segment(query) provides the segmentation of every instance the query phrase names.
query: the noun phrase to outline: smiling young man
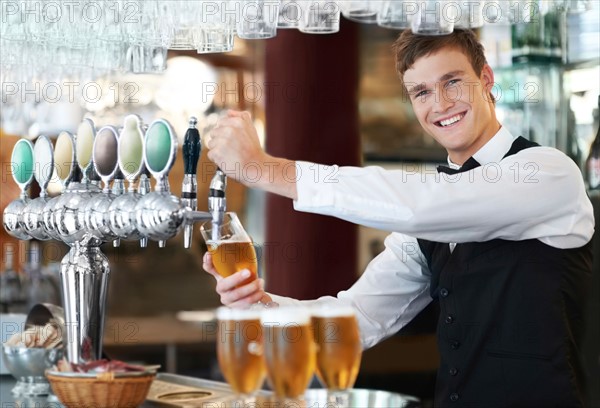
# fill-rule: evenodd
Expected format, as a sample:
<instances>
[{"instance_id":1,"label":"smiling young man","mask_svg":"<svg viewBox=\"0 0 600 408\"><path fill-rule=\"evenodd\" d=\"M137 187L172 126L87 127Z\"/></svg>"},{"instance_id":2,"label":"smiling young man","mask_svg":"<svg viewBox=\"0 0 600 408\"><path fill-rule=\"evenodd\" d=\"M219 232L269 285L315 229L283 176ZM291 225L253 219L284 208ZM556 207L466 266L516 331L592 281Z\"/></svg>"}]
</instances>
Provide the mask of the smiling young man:
<instances>
[{"instance_id":1,"label":"smiling young man","mask_svg":"<svg viewBox=\"0 0 600 408\"><path fill-rule=\"evenodd\" d=\"M405 60L398 61L398 70L403 77L403 81L411 100L415 114L425 131L446 148L451 161L461 165L491 139L500 130L500 124L496 118L494 100L490 90L494 84L494 75L489 65L485 64L485 60L471 61L467 54L452 44L451 38L437 40L442 44L436 44L431 38L432 45L442 46L444 41L448 41L448 48L442 52L435 52L425 58L420 58L410 63ZM398 42L398 54L403 55L403 48L409 46L404 42ZM478 43L473 43L473 47L482 46ZM483 51L476 48L474 51Z\"/></svg>"},{"instance_id":2,"label":"smiling young man","mask_svg":"<svg viewBox=\"0 0 600 408\"><path fill-rule=\"evenodd\" d=\"M406 30L396 42L397 67L421 126L448 151L449 167L440 168L441 173L366 168L322 166L270 156L261 149L248 113L232 112L218 124L208 142L209 158L224 168L237 168L233 164L263 163L263 173L245 184L292 198L296 209L334 216L363 225L391 231L385 242L386 249L369 264L361 278L347 291L303 303L343 302L352 305L357 312L364 347L369 347L400 330L433 299L439 300L441 312L437 332L441 360L436 387L435 406L444 407L567 407L583 405L583 380L579 352L585 295L591 273L592 256L590 242L594 229L593 213L579 169L567 156L555 149L539 146L521 137L512 136L497 120L491 93L495 78L485 59L483 49L471 31L459 30L442 37L417 36ZM266 293L260 280L241 286L246 270L226 278L217 277L208 254L203 267L217 278L217 290L224 304L240 308L259 301L291 305L300 301ZM290 179L290 170L296 170L296 179Z\"/></svg>"}]
</instances>

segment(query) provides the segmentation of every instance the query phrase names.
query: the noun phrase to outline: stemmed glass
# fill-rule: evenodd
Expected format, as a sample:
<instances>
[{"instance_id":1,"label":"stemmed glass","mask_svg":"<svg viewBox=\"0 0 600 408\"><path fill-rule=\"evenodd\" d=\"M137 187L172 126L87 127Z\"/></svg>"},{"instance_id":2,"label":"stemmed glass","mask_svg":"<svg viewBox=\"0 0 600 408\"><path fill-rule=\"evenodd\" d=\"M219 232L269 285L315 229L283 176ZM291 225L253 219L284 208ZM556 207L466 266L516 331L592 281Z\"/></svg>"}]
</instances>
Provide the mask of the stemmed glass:
<instances>
[{"instance_id":1,"label":"stemmed glass","mask_svg":"<svg viewBox=\"0 0 600 408\"><path fill-rule=\"evenodd\" d=\"M261 322L263 329L263 346L267 372L267 377L276 398L284 402L283 406L288 406L286 400L291 399L290 404L297 405L298 399L302 397L314 373L315 365L315 344L313 340L310 311L306 308L293 306L286 306L277 308L262 309Z\"/></svg>"},{"instance_id":2,"label":"stemmed glass","mask_svg":"<svg viewBox=\"0 0 600 408\"><path fill-rule=\"evenodd\" d=\"M209 221L201 225L200 230L203 237L212 256L214 265L216 270L221 276L226 277L230 276L239 271L246 269L250 270L251 275L242 285L250 282L257 278L257 256L251 239L241 224L237 216L234 212L228 212L224 214L222 223L216 227Z\"/></svg>"},{"instance_id":3,"label":"stemmed glass","mask_svg":"<svg viewBox=\"0 0 600 408\"><path fill-rule=\"evenodd\" d=\"M236 309L225 307L217 309L218 330L216 347L219 365L224 377L236 394L239 404L233 405L245 407L253 403L255 398L255 394L261 386L264 380L266 371L262 350L262 329L260 319L261 311L256 309Z\"/></svg>"},{"instance_id":4,"label":"stemmed glass","mask_svg":"<svg viewBox=\"0 0 600 408\"><path fill-rule=\"evenodd\" d=\"M349 406L349 391L353 386L359 370L362 352L362 348L357 320L354 309L348 305L328 305L317 306L311 310L315 342L317 346L316 361L317 375L320 381L328 389L328 402L341 407Z\"/></svg>"}]
</instances>

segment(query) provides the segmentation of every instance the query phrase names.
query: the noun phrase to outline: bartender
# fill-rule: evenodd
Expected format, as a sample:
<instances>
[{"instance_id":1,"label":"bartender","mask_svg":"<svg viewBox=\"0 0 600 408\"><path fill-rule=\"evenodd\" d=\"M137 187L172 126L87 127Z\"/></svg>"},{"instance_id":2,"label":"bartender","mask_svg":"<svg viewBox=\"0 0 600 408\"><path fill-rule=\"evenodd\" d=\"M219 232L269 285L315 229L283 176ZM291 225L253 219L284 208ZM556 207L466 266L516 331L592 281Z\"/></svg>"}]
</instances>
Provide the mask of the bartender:
<instances>
[{"instance_id":1,"label":"bartender","mask_svg":"<svg viewBox=\"0 0 600 408\"><path fill-rule=\"evenodd\" d=\"M497 119L493 95L494 73L485 60L483 48L471 31L456 29L452 34L436 37L418 36L406 29L395 43L396 67L422 128L448 151L448 166L439 167L437 172L414 173L402 170L325 166L273 157L262 150L248 112L232 112L218 123L207 141L208 157L224 170L261 166L261 173L244 179L245 172L228 174L249 186L294 199L294 209L338 217L359 224L390 231L384 250L368 266L359 280L345 292L303 303L341 302L351 304L357 311L364 347L369 347L399 331L433 299L438 299L441 310L437 330L441 360L436 383L435 407L578 407L583 405L583 376L579 356L586 290L590 283L592 259L591 240L594 230L593 211L578 167L564 153L511 134ZM300 302L264 292L261 279L239 287L248 270L222 279L215 271L209 254L205 255L204 268L218 279L217 291L225 305L244 307L256 302L286 304Z\"/></svg>"}]
</instances>

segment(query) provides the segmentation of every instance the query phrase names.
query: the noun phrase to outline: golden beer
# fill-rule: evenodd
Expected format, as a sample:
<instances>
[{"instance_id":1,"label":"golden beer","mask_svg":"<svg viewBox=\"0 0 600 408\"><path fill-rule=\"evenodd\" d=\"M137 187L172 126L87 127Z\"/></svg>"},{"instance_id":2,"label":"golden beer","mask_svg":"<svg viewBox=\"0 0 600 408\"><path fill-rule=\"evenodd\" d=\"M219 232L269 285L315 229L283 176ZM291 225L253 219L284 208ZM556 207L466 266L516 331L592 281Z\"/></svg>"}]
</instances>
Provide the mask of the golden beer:
<instances>
[{"instance_id":1,"label":"golden beer","mask_svg":"<svg viewBox=\"0 0 600 408\"><path fill-rule=\"evenodd\" d=\"M266 373L264 358L262 354L262 330L259 315L256 311L240 310L231 310L218 311L218 320L217 355L220 368L226 381L236 393L243 395L250 395L260 388L264 380Z\"/></svg>"},{"instance_id":2,"label":"golden beer","mask_svg":"<svg viewBox=\"0 0 600 408\"><path fill-rule=\"evenodd\" d=\"M317 345L317 374L323 385L331 391L338 391L352 388L356 379L359 370L362 352L362 347L356 318L353 312L336 314L335 310L333 309L320 314L314 313L312 319L315 341Z\"/></svg>"},{"instance_id":3,"label":"golden beer","mask_svg":"<svg viewBox=\"0 0 600 408\"><path fill-rule=\"evenodd\" d=\"M252 242L242 242L220 241L220 242L208 244L208 249L212 256L214 267L221 276L226 277L230 276L243 269L249 269L253 275L247 281L249 282L257 278L257 259L254 247Z\"/></svg>"},{"instance_id":4,"label":"golden beer","mask_svg":"<svg viewBox=\"0 0 600 408\"><path fill-rule=\"evenodd\" d=\"M254 246L251 239L246 232L240 222L236 214L232 212L228 212L224 214L222 224L213 225L212 221L202 224L200 230L208 249L212 256L213 264L218 274L224 277L228 277L239 271L245 269L249 269L251 273L250 277L240 284L241 287L257 278L257 258Z\"/></svg>"},{"instance_id":5,"label":"golden beer","mask_svg":"<svg viewBox=\"0 0 600 408\"><path fill-rule=\"evenodd\" d=\"M310 321L310 315L301 316L292 311L290 317L281 318L285 315L280 313L273 319L271 313L265 313L262 318L264 341L264 352L269 382L276 396L280 398L298 398L305 392L314 373L315 365L315 348ZM285 308L279 308L278 312L286 313Z\"/></svg>"}]
</instances>

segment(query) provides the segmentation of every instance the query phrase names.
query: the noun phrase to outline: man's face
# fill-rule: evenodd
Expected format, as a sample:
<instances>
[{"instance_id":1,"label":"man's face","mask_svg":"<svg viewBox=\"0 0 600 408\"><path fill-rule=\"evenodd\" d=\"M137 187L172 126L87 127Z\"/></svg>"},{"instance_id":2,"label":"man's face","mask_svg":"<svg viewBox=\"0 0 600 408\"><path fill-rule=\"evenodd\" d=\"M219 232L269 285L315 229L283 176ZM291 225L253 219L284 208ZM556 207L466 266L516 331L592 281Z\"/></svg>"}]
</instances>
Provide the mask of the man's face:
<instances>
[{"instance_id":1,"label":"man's face","mask_svg":"<svg viewBox=\"0 0 600 408\"><path fill-rule=\"evenodd\" d=\"M410 97L414 111L422 127L447 150L451 160L458 164L462 164L489 140L500 128L495 116L494 106L489 95L494 82L493 73L488 65L484 66L481 75L477 76L466 55L456 49L441 49L434 54L419 58L410 69L405 72L403 80Z\"/></svg>"}]
</instances>

